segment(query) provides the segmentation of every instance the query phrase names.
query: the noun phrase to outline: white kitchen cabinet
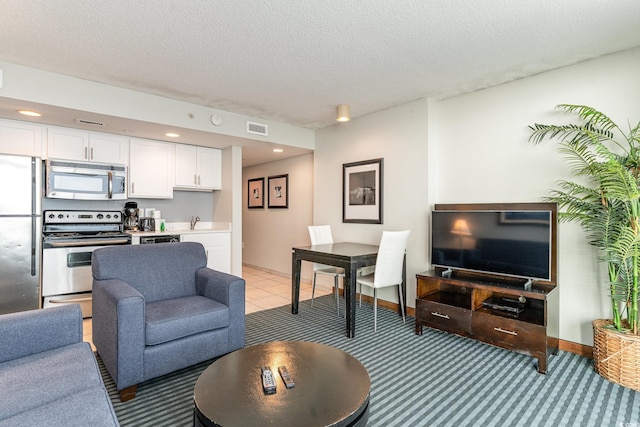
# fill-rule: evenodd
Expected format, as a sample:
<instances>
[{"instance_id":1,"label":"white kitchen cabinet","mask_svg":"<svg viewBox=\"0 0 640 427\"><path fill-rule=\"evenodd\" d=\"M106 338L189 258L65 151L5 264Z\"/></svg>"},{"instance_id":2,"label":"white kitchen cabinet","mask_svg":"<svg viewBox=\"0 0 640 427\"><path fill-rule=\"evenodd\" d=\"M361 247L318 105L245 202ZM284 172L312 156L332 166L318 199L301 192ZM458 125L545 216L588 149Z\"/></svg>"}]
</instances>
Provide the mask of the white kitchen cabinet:
<instances>
[{"instance_id":1,"label":"white kitchen cabinet","mask_svg":"<svg viewBox=\"0 0 640 427\"><path fill-rule=\"evenodd\" d=\"M175 185L178 188L192 190L212 190L221 188L221 151L218 149L180 144L176 144Z\"/></svg>"},{"instance_id":2,"label":"white kitchen cabinet","mask_svg":"<svg viewBox=\"0 0 640 427\"><path fill-rule=\"evenodd\" d=\"M49 127L47 133L47 139L48 157L50 158L96 162L114 164L128 164L128 139L122 136L92 132L71 128Z\"/></svg>"},{"instance_id":3,"label":"white kitchen cabinet","mask_svg":"<svg viewBox=\"0 0 640 427\"><path fill-rule=\"evenodd\" d=\"M217 232L215 233L195 233L183 234L179 237L181 242L197 242L203 244L207 257L207 267L219 271L230 274L231 272L231 260L230 233L226 232Z\"/></svg>"},{"instance_id":4,"label":"white kitchen cabinet","mask_svg":"<svg viewBox=\"0 0 640 427\"><path fill-rule=\"evenodd\" d=\"M22 122L6 120L0 120L0 153L41 157L42 155L42 142L43 126Z\"/></svg>"},{"instance_id":5,"label":"white kitchen cabinet","mask_svg":"<svg viewBox=\"0 0 640 427\"><path fill-rule=\"evenodd\" d=\"M173 198L174 174L174 148L175 144L156 141L132 138L130 141L129 164L129 196L132 198Z\"/></svg>"}]
</instances>

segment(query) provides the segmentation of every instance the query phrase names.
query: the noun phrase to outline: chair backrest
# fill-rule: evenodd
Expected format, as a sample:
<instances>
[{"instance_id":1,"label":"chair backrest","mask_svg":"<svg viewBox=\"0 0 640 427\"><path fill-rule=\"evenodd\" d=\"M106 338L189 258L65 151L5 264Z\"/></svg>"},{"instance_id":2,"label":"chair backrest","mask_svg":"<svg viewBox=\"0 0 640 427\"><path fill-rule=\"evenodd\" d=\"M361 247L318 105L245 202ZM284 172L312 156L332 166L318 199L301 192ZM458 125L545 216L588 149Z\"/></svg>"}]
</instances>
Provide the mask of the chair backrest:
<instances>
[{"instance_id":1,"label":"chair backrest","mask_svg":"<svg viewBox=\"0 0 640 427\"><path fill-rule=\"evenodd\" d=\"M136 289L142 294L147 302L192 295L196 295L195 279L197 270L206 266L207 262L206 255L202 244L193 242L182 242L178 243L165 243L149 245L129 245L111 246L97 249L92 252L92 271L94 280L102 280L115 279L122 280Z\"/></svg>"},{"instance_id":2,"label":"chair backrest","mask_svg":"<svg viewBox=\"0 0 640 427\"><path fill-rule=\"evenodd\" d=\"M374 287L383 287L402 283L402 277L404 258L410 230L403 231L383 231L376 260L374 280Z\"/></svg>"},{"instance_id":3,"label":"chair backrest","mask_svg":"<svg viewBox=\"0 0 640 427\"><path fill-rule=\"evenodd\" d=\"M328 244L332 244L333 240L330 225L320 225L318 226L308 226L310 236L311 244L313 245Z\"/></svg>"}]
</instances>

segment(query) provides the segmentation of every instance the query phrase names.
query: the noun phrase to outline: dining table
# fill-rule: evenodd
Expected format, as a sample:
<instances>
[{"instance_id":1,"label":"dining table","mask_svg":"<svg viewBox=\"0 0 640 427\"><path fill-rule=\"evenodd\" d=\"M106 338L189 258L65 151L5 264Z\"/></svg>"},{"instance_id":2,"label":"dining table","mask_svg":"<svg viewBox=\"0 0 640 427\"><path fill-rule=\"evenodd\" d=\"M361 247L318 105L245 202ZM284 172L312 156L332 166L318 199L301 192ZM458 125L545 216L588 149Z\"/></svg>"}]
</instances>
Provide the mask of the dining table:
<instances>
[{"instance_id":1,"label":"dining table","mask_svg":"<svg viewBox=\"0 0 640 427\"><path fill-rule=\"evenodd\" d=\"M292 247L292 314L298 314L299 310L300 284L301 269L302 261L305 261L343 268L345 276L344 281L344 293L346 309L346 334L350 339L355 337L356 286L358 270L364 267L375 265L379 246L352 242L340 242L336 243L296 247ZM403 266L402 294L406 296L406 257Z\"/></svg>"}]
</instances>

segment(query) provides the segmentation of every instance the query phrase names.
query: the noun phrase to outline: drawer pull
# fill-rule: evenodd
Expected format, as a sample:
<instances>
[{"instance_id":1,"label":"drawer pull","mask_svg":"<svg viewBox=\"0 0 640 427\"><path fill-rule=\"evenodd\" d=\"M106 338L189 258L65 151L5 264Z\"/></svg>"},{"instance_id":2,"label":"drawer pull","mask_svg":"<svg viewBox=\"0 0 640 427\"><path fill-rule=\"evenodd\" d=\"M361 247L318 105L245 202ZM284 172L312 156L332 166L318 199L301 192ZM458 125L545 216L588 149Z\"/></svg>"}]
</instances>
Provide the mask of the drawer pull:
<instances>
[{"instance_id":1,"label":"drawer pull","mask_svg":"<svg viewBox=\"0 0 640 427\"><path fill-rule=\"evenodd\" d=\"M495 331L504 333L516 336L518 335L518 333L514 331L507 330L497 327L493 329L495 330Z\"/></svg>"},{"instance_id":2,"label":"drawer pull","mask_svg":"<svg viewBox=\"0 0 640 427\"><path fill-rule=\"evenodd\" d=\"M431 312L431 315L446 319L450 319L451 318L447 315L436 312Z\"/></svg>"}]
</instances>

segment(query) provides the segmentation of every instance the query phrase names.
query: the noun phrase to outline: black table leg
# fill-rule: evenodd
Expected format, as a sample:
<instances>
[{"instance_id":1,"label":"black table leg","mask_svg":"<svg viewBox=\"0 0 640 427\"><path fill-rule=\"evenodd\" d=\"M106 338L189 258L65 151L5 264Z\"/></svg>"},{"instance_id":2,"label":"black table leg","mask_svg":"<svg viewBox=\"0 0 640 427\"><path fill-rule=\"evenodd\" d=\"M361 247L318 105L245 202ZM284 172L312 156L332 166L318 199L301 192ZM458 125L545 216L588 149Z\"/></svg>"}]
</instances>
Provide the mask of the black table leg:
<instances>
[{"instance_id":1,"label":"black table leg","mask_svg":"<svg viewBox=\"0 0 640 427\"><path fill-rule=\"evenodd\" d=\"M355 320L356 298L356 286L357 268L353 265L352 265L345 269L345 282L346 290L345 288L346 306L346 318L347 338L355 338Z\"/></svg>"},{"instance_id":2,"label":"black table leg","mask_svg":"<svg viewBox=\"0 0 640 427\"><path fill-rule=\"evenodd\" d=\"M299 308L300 282L301 260L294 251L292 254L292 314L298 314Z\"/></svg>"}]
</instances>

